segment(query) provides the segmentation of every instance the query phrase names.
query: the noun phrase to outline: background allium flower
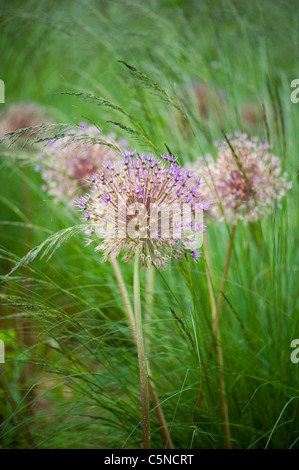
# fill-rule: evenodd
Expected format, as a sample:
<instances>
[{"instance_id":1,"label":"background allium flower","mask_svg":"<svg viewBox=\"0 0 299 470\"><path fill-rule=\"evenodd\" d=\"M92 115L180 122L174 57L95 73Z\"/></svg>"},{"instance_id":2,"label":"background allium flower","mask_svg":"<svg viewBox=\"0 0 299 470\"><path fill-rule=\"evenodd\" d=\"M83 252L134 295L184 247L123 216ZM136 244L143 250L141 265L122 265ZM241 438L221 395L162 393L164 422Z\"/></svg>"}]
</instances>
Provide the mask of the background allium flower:
<instances>
[{"instance_id":1,"label":"background allium flower","mask_svg":"<svg viewBox=\"0 0 299 470\"><path fill-rule=\"evenodd\" d=\"M42 107L30 102L20 102L22 103L10 105L0 116L0 137L2 137L7 133L16 131L22 128L25 128L42 124L43 123L51 121ZM26 136L26 133L23 134Z\"/></svg>"},{"instance_id":2,"label":"background allium flower","mask_svg":"<svg viewBox=\"0 0 299 470\"><path fill-rule=\"evenodd\" d=\"M255 220L269 212L277 200L283 197L287 189L291 188L291 183L287 181L287 173L281 173L281 160L270 152L272 147L266 140L259 141L257 137L250 138L245 134L235 133L234 137L228 136L232 149L226 141L214 144L218 147L218 154L216 162L210 155L206 155L206 162L202 159L191 166L196 175L203 177L205 183L202 187L202 194L210 205L211 213L221 221L230 220L235 217L246 222ZM219 205L223 207L224 217L220 209Z\"/></svg>"},{"instance_id":3,"label":"background allium flower","mask_svg":"<svg viewBox=\"0 0 299 470\"><path fill-rule=\"evenodd\" d=\"M197 101L199 111L202 119L208 119L208 117L212 115L217 118L217 120L221 119L221 108L225 102L225 95L221 89L218 90L214 85L210 84L206 84L199 81L194 81L192 85Z\"/></svg>"},{"instance_id":4,"label":"background allium flower","mask_svg":"<svg viewBox=\"0 0 299 470\"><path fill-rule=\"evenodd\" d=\"M78 199L77 204L83 214L83 218L91 223L87 234L92 237L87 240L87 244L100 241L94 250L103 252L103 260L115 260L124 247L127 251L123 259L129 262L138 249L141 254L141 261L144 266L151 263L162 270L171 257L178 260L188 251L196 261L199 256L197 236L203 232L202 213L207 207L200 194L200 182L195 180L192 174L175 163L176 157L164 154L160 158L150 154L137 155L133 152L125 152L123 158L119 163L109 162L105 164L106 171L94 175L89 179L92 184L91 191Z\"/></svg>"},{"instance_id":5,"label":"background allium flower","mask_svg":"<svg viewBox=\"0 0 299 470\"><path fill-rule=\"evenodd\" d=\"M36 165L36 171L41 171L42 177L45 182L43 188L50 196L54 196L56 202L63 201L70 203L83 191L87 191L89 184L86 178L96 172L101 170L104 162L120 158L120 154L116 150L105 145L84 141L84 136L96 138L117 146L121 149L127 144L123 139L115 143L115 135L111 134L104 136L100 134L100 130L95 126L88 126L83 122L78 130L70 130L70 135L56 140L49 142L44 152L39 154L41 161L41 165ZM80 136L82 136L82 142L80 142Z\"/></svg>"}]
</instances>

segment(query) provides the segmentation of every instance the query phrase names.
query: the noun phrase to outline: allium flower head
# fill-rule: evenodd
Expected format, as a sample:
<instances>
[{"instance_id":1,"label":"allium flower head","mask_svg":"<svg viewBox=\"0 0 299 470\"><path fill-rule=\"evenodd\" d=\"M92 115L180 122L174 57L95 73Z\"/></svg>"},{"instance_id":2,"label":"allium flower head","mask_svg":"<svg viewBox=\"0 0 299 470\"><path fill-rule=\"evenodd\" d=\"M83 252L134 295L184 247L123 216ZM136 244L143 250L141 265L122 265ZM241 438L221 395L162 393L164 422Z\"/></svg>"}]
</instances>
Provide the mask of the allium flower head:
<instances>
[{"instance_id":1,"label":"allium flower head","mask_svg":"<svg viewBox=\"0 0 299 470\"><path fill-rule=\"evenodd\" d=\"M36 171L41 171L42 177L45 183L42 188L51 196L54 196L56 202L66 201L72 204L74 199L83 191L87 190L89 185L87 177L103 168L103 164L109 160L114 160L120 158L120 154L115 149L103 144L93 143L88 141L84 141L84 136L95 138L99 137L101 141L116 145L120 150L124 148L124 141L115 142L115 138L114 133L104 137L96 126L88 126L83 122L76 131L70 130L68 135L62 138L55 140L49 142L44 152L40 153L41 164L36 166Z\"/></svg>"},{"instance_id":2,"label":"allium flower head","mask_svg":"<svg viewBox=\"0 0 299 470\"><path fill-rule=\"evenodd\" d=\"M235 133L234 137L228 136L228 142L216 143L218 150L216 161L208 154L205 160L201 159L191 167L197 176L202 176L205 182L202 187L202 194L210 205L211 214L215 216L221 221L225 219L228 221L234 218L243 220L243 222L254 221L268 213L277 201L283 197L287 189L291 188L291 183L287 181L287 173L281 173L281 160L272 154L270 144L265 140L260 141L257 137L250 138L245 134ZM220 206L224 212L223 216Z\"/></svg>"},{"instance_id":3,"label":"allium flower head","mask_svg":"<svg viewBox=\"0 0 299 470\"><path fill-rule=\"evenodd\" d=\"M30 102L23 102L18 104L14 104L8 107L6 111L1 114L0 119L0 137L2 137L7 133L16 131L20 129L39 125L46 122L50 121L49 117L46 115L45 111L42 107ZM34 136L32 133L32 137Z\"/></svg>"},{"instance_id":4,"label":"allium flower head","mask_svg":"<svg viewBox=\"0 0 299 470\"><path fill-rule=\"evenodd\" d=\"M202 211L208 209L200 194L200 183L195 181L193 175L179 166L176 162L176 157L162 154L160 158L150 154L137 155L130 151L124 153L123 159L118 163L108 161L105 165L106 171L95 174L89 179L92 185L90 192L78 199L77 205L83 214L83 218L89 223L87 244L96 243L95 251L103 252L103 260L115 260L123 249L127 250L124 256L124 261L130 261L138 249L143 266L153 263L158 269L163 269L171 257L178 260L187 252L197 261L199 254L200 238L204 228L202 221Z\"/></svg>"}]
</instances>

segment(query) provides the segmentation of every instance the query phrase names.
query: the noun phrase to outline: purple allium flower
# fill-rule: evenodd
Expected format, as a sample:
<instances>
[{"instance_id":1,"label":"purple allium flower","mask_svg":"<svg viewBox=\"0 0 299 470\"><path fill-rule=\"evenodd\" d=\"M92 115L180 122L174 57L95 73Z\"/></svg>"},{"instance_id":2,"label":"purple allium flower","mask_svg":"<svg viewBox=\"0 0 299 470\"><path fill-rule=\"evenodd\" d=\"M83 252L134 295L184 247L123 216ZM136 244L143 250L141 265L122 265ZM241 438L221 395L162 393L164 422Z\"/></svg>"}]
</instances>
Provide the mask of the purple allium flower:
<instances>
[{"instance_id":1,"label":"purple allium flower","mask_svg":"<svg viewBox=\"0 0 299 470\"><path fill-rule=\"evenodd\" d=\"M120 151L124 149L115 140L115 135L111 134L107 136L102 135L97 127L93 126L88 126L84 123L80 123L80 128L76 130L70 129L68 135L62 138L49 142L42 156L43 162L42 173L42 177L47 186L47 191L50 196L54 196L56 202L65 201L72 204L74 199L83 191L86 191L91 183L87 178L96 172L100 171L105 163L120 158L120 154L115 149L103 144L83 141L84 136L95 138L99 137L100 140L115 145ZM82 135L82 142L79 141Z\"/></svg>"},{"instance_id":2,"label":"purple allium flower","mask_svg":"<svg viewBox=\"0 0 299 470\"><path fill-rule=\"evenodd\" d=\"M0 138L4 136L7 133L16 131L20 129L39 125L43 123L51 121L42 107L34 103L28 102L22 102L18 104L13 104L8 107L0 116ZM24 133L23 137L28 137L28 133ZM34 134L30 135L33 139Z\"/></svg>"},{"instance_id":3,"label":"purple allium flower","mask_svg":"<svg viewBox=\"0 0 299 470\"><path fill-rule=\"evenodd\" d=\"M205 158L206 162L201 158L191 168L197 176L203 177L205 183L201 186L201 191L210 206L210 212L221 221L225 219L229 221L236 217L245 223L254 221L268 213L274 205L276 200L280 200L287 190L291 188L291 183L287 181L287 173L281 174L281 160L271 153L271 147L266 140L259 141L257 137L249 138L246 134L236 133L229 137L230 146L226 141L215 144L218 149L218 155L215 161L209 154Z\"/></svg>"},{"instance_id":4,"label":"purple allium flower","mask_svg":"<svg viewBox=\"0 0 299 470\"><path fill-rule=\"evenodd\" d=\"M95 251L103 252L103 261L114 260L119 256L122 249L126 250L123 260L130 261L138 249L144 267L151 263L159 269L164 269L172 257L178 261L185 253L191 254L196 261L199 257L198 244L204 228L202 221L202 213L207 207L198 190L192 177L169 156L156 157L150 154L137 155L130 151L124 153L123 159L119 162L106 163L106 172L100 172L92 176L90 192L78 199L76 204L90 226L87 232L91 238L87 238L86 244L96 243Z\"/></svg>"}]
</instances>

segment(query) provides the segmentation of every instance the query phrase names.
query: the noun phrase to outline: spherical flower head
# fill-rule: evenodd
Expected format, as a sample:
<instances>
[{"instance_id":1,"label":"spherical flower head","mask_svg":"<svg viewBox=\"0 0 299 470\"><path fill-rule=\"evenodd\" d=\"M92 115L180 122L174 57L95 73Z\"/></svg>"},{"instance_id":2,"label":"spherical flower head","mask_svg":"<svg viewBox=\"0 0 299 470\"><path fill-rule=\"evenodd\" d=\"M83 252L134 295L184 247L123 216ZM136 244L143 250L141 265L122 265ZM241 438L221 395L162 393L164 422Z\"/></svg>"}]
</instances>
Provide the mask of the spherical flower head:
<instances>
[{"instance_id":1,"label":"spherical flower head","mask_svg":"<svg viewBox=\"0 0 299 470\"><path fill-rule=\"evenodd\" d=\"M3 137L6 133L10 132L14 132L20 129L39 125L51 121L42 107L34 103L28 102L22 102L18 104L13 104L8 107L6 111L1 114L0 119L0 137ZM25 132L22 137L28 137L29 132ZM31 133L31 138L34 138L34 133Z\"/></svg>"},{"instance_id":2,"label":"spherical flower head","mask_svg":"<svg viewBox=\"0 0 299 470\"><path fill-rule=\"evenodd\" d=\"M207 210L207 206L201 196L200 186L194 179L193 175L182 168L176 162L176 157L169 155L162 155L158 157L151 154L138 155L130 151L124 153L123 159L119 163L109 162L105 165L106 171L95 174L90 178L91 186L90 192L79 198L76 204L82 212L84 220L88 223L88 238L85 244L96 243L95 251L102 252L104 261L116 259L124 248L126 252L122 259L130 262L138 250L140 254L141 261L143 266L153 265L160 269L164 269L171 258L178 260L187 253L191 255L195 261L199 258L199 249L204 228L202 220L203 211Z\"/></svg>"},{"instance_id":3,"label":"spherical flower head","mask_svg":"<svg viewBox=\"0 0 299 470\"><path fill-rule=\"evenodd\" d=\"M287 181L287 174L281 172L281 163L280 158L272 154L272 148L266 140L260 140L256 137L249 138L246 134L236 133L233 137L229 136L227 141L215 144L218 149L217 160L213 159L211 155L207 155L204 159L199 159L197 163L190 166L196 175L202 177L205 183L202 188L202 193L210 206L210 212L221 221L227 221L241 219L243 223L252 222L266 215L274 206L276 201L280 200L287 190L291 188L291 183Z\"/></svg>"},{"instance_id":4,"label":"spherical flower head","mask_svg":"<svg viewBox=\"0 0 299 470\"><path fill-rule=\"evenodd\" d=\"M85 123L81 123L79 128L75 130L71 129L65 137L55 140L49 142L44 152L40 153L41 164L36 166L36 171L40 171L44 182L43 188L50 196L54 196L55 202L59 202L64 201L72 205L75 198L81 193L88 189L89 183L87 180L88 176L102 169L105 162L112 160L119 159L125 144L123 140L116 143L114 133L104 137L96 126L89 126ZM97 138L119 148L119 152L107 145L84 141L84 137Z\"/></svg>"}]
</instances>

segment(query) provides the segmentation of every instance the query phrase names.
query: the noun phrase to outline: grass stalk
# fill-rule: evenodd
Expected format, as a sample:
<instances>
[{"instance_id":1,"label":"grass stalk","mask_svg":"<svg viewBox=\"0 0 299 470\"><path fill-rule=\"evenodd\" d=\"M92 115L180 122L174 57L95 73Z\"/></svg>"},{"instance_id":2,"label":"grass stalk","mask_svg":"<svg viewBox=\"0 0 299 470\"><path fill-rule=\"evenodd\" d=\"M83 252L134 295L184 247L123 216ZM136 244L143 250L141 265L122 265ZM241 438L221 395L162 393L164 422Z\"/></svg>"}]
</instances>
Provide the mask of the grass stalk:
<instances>
[{"instance_id":1,"label":"grass stalk","mask_svg":"<svg viewBox=\"0 0 299 470\"><path fill-rule=\"evenodd\" d=\"M4 375L4 367L0 367L0 384L5 393L8 400L18 421L19 421L23 429L25 437L32 449L33 448L37 448L36 444L28 427L26 420L23 415L18 409L18 406L14 399L6 382Z\"/></svg>"}]
</instances>

